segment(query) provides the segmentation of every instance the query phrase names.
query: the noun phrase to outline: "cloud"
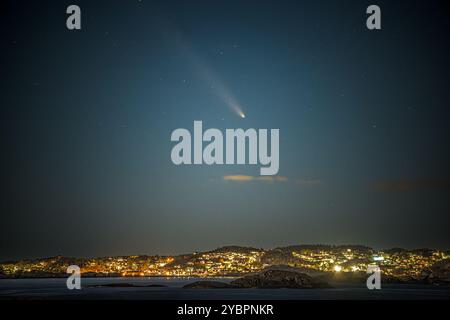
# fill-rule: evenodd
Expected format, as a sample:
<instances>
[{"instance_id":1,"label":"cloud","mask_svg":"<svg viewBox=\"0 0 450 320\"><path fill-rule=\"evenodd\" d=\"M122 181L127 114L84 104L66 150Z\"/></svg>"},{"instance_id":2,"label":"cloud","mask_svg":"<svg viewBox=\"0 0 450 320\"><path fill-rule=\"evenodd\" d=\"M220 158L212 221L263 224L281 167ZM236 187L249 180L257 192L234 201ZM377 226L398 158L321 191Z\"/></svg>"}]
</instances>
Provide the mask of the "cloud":
<instances>
[{"instance_id":1,"label":"cloud","mask_svg":"<svg viewBox=\"0 0 450 320\"><path fill-rule=\"evenodd\" d=\"M258 176L238 175L227 175L222 178L226 181L243 182L259 181L262 182L284 182L288 181L288 178L283 176Z\"/></svg>"},{"instance_id":2,"label":"cloud","mask_svg":"<svg viewBox=\"0 0 450 320\"><path fill-rule=\"evenodd\" d=\"M238 175L227 175L222 178L226 181L241 182L270 182L268 183L278 182L282 183L287 182L291 182L296 185L303 187L314 187L322 185L322 181L317 179L288 179L288 177L282 176L260 176Z\"/></svg>"},{"instance_id":3,"label":"cloud","mask_svg":"<svg viewBox=\"0 0 450 320\"><path fill-rule=\"evenodd\" d=\"M414 180L403 179L399 180L395 180L379 181L374 183L375 188L384 191L392 192L396 192L416 190L450 190L450 181L446 180L435 180L431 179L419 180Z\"/></svg>"}]
</instances>

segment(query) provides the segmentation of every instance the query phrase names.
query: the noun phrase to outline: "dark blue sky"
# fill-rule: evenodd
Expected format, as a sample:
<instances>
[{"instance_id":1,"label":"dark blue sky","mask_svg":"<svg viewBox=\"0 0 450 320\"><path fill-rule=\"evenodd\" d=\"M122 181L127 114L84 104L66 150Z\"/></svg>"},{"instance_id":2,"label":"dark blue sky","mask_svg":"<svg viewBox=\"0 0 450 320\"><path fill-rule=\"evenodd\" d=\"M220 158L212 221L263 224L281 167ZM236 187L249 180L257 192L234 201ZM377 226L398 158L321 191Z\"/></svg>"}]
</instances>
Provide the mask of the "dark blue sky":
<instances>
[{"instance_id":1,"label":"dark blue sky","mask_svg":"<svg viewBox=\"0 0 450 320\"><path fill-rule=\"evenodd\" d=\"M164 254L203 250L229 244L269 247L299 243L362 244L377 247L450 247L449 96L449 19L446 1L376 1L382 11L382 30L370 31L366 28L367 1L139 1L38 1L1 3L1 52L2 188L1 259L56 255L87 256L130 254ZM280 128L280 181L226 181L224 177L232 175L259 176L259 166L174 166L170 159L170 133L177 128L192 128L194 120L202 120L205 128ZM65 8L75 2L82 9L82 31L67 31ZM235 115L222 99L218 88L223 88L238 101L246 115L244 120Z\"/></svg>"}]
</instances>

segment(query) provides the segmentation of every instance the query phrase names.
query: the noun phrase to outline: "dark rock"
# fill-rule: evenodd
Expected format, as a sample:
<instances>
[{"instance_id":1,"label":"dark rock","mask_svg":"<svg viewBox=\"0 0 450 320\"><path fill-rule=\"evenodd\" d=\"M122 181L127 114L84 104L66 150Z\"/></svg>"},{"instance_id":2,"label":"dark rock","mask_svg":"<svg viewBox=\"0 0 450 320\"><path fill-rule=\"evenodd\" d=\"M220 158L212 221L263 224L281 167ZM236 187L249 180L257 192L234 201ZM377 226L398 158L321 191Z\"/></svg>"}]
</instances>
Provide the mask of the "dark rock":
<instances>
[{"instance_id":1,"label":"dark rock","mask_svg":"<svg viewBox=\"0 0 450 320\"><path fill-rule=\"evenodd\" d=\"M228 288L236 288L236 286L224 282L216 281L197 281L183 286L183 288L196 288L194 289L200 288L198 289L207 288L217 289Z\"/></svg>"},{"instance_id":2,"label":"dark rock","mask_svg":"<svg viewBox=\"0 0 450 320\"><path fill-rule=\"evenodd\" d=\"M109 284L103 284L89 285L86 287L135 287L135 285L128 283L107 283Z\"/></svg>"},{"instance_id":3,"label":"dark rock","mask_svg":"<svg viewBox=\"0 0 450 320\"><path fill-rule=\"evenodd\" d=\"M166 287L165 285L159 284L140 285L137 285L129 283L109 283L107 284L103 284L89 285L86 287L116 287L120 288L133 287Z\"/></svg>"},{"instance_id":4,"label":"dark rock","mask_svg":"<svg viewBox=\"0 0 450 320\"><path fill-rule=\"evenodd\" d=\"M148 285L143 286L145 287L168 287L166 285L158 284L150 284Z\"/></svg>"},{"instance_id":5,"label":"dark rock","mask_svg":"<svg viewBox=\"0 0 450 320\"><path fill-rule=\"evenodd\" d=\"M446 259L436 263L430 268L430 272L427 278L428 282L435 284L449 284L450 286L450 259Z\"/></svg>"},{"instance_id":6,"label":"dark rock","mask_svg":"<svg viewBox=\"0 0 450 320\"><path fill-rule=\"evenodd\" d=\"M232 285L242 288L330 288L329 284L321 280L312 277L306 274L291 270L277 270L269 269L256 274L245 276L231 282Z\"/></svg>"}]
</instances>

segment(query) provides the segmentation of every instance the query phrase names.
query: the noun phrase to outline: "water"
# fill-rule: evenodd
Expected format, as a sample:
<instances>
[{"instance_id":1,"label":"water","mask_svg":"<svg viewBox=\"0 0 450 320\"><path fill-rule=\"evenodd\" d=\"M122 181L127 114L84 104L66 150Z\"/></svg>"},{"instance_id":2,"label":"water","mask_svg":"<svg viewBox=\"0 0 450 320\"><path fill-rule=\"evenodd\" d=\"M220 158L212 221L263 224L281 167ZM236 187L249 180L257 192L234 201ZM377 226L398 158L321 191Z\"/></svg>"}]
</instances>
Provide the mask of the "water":
<instances>
[{"instance_id":1,"label":"water","mask_svg":"<svg viewBox=\"0 0 450 320\"><path fill-rule=\"evenodd\" d=\"M0 299L93 299L98 300L108 299L141 300L223 300L231 299L240 300L254 299L269 300L285 299L294 300L313 300L356 299L360 300L385 299L450 299L450 287L441 287L429 285L391 284L382 285L382 290L368 290L364 284L332 284L334 288L328 289L182 289L183 285L200 280L214 280L226 282L231 282L232 278L201 279L197 278L81 278L82 290L68 290L66 286L66 279L0 279ZM160 284L167 287L88 287L94 285L106 284L129 283L136 285Z\"/></svg>"}]
</instances>

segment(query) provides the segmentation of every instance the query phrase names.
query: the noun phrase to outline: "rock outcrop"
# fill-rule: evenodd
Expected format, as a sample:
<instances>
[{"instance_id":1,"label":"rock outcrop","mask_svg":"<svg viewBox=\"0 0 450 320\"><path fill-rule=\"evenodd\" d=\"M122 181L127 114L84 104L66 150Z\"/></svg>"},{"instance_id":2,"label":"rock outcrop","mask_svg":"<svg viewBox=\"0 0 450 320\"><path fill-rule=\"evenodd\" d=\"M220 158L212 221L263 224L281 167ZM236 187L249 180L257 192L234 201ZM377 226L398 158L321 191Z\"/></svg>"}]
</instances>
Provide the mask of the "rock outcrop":
<instances>
[{"instance_id":1,"label":"rock outcrop","mask_svg":"<svg viewBox=\"0 0 450 320\"><path fill-rule=\"evenodd\" d=\"M328 288L331 286L319 277L313 277L302 272L292 267L282 267L278 269L271 267L260 272L241 277L229 283L217 281L199 281L185 285L183 288L216 288L220 289L227 288L304 288Z\"/></svg>"},{"instance_id":2,"label":"rock outcrop","mask_svg":"<svg viewBox=\"0 0 450 320\"><path fill-rule=\"evenodd\" d=\"M265 270L259 273L246 276L237 279L231 282L232 285L241 288L326 288L330 287L328 283L325 282L312 277L306 274L292 270L284 270L268 269L270 270Z\"/></svg>"},{"instance_id":3,"label":"rock outcrop","mask_svg":"<svg viewBox=\"0 0 450 320\"><path fill-rule=\"evenodd\" d=\"M204 288L213 289L217 289L232 288L236 288L236 286L232 285L231 284L219 281L209 281L205 280L207 281L197 281L183 286L183 288L192 289L206 289Z\"/></svg>"},{"instance_id":4,"label":"rock outcrop","mask_svg":"<svg viewBox=\"0 0 450 320\"><path fill-rule=\"evenodd\" d=\"M158 284L153 284L141 285L129 283L107 283L105 284L101 284L89 285L86 287L97 288L105 287L118 288L126 288L130 287L135 288L140 288L159 287L167 287L166 285Z\"/></svg>"},{"instance_id":5,"label":"rock outcrop","mask_svg":"<svg viewBox=\"0 0 450 320\"><path fill-rule=\"evenodd\" d=\"M450 285L450 259L446 259L438 262L433 265L430 269L431 272L429 274L427 278L428 282L436 284L446 284Z\"/></svg>"}]
</instances>

